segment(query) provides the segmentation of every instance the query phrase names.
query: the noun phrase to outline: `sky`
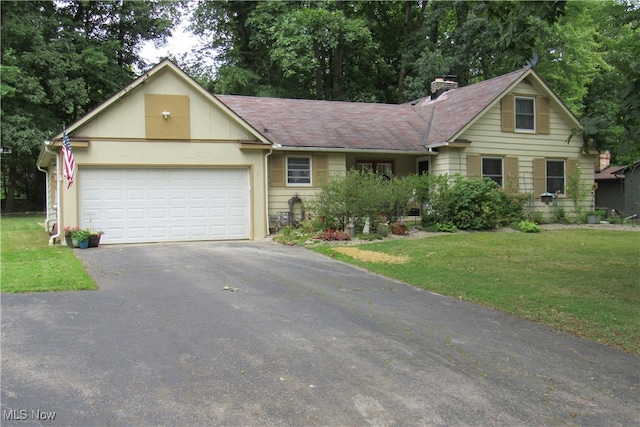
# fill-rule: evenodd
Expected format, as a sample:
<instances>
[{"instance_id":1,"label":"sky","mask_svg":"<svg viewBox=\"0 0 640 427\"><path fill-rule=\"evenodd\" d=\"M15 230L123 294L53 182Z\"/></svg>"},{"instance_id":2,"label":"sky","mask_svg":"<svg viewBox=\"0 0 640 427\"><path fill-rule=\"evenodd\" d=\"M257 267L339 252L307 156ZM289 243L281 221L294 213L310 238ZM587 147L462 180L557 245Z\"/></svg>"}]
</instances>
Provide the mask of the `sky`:
<instances>
[{"instance_id":1,"label":"sky","mask_svg":"<svg viewBox=\"0 0 640 427\"><path fill-rule=\"evenodd\" d=\"M146 60L151 64L155 64L159 62L159 60L169 55L169 54L179 58L184 53L191 51L198 42L196 36L186 30L187 23L185 19L175 30L165 46L159 48L155 47L153 42L146 42L141 51L140 56Z\"/></svg>"}]
</instances>

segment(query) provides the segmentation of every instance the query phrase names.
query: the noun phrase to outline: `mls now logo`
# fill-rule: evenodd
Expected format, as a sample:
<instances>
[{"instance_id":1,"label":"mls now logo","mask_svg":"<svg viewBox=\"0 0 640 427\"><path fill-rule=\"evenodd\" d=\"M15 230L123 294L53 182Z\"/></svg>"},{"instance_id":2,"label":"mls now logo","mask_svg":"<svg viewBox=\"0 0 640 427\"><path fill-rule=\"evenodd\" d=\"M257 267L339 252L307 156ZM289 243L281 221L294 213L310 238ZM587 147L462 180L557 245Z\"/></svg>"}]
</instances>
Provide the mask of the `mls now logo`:
<instances>
[{"instance_id":1,"label":"mls now logo","mask_svg":"<svg viewBox=\"0 0 640 427\"><path fill-rule=\"evenodd\" d=\"M20 410L16 409L12 409L8 410L3 410L2 415L2 420L15 420L20 421L29 420L50 421L54 420L56 416L56 412L48 412L37 410L33 410L29 411L24 409Z\"/></svg>"}]
</instances>

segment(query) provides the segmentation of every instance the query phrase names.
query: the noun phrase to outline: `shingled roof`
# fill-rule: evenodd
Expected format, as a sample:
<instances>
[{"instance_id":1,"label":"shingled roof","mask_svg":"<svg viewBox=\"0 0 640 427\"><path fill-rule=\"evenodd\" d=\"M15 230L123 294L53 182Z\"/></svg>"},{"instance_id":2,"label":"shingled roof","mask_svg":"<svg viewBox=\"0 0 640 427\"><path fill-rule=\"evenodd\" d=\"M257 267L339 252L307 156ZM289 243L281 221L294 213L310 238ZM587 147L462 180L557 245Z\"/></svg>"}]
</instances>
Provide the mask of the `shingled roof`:
<instances>
[{"instance_id":1,"label":"shingled roof","mask_svg":"<svg viewBox=\"0 0 640 427\"><path fill-rule=\"evenodd\" d=\"M427 145L435 145L454 141L461 132L475 121L483 111L495 101L497 102L500 96L523 77L530 69L525 68L471 85L447 91L435 100L425 98L413 103L415 111L432 124L428 136Z\"/></svg>"},{"instance_id":2,"label":"shingled roof","mask_svg":"<svg viewBox=\"0 0 640 427\"><path fill-rule=\"evenodd\" d=\"M424 138L428 135L427 146L450 142L508 89L526 74L530 69L523 69L479 83L448 91L436 99L425 98L406 104L385 104L270 98L224 95L215 95L217 99L243 119L259 133L274 144L297 148L321 148L353 150L379 150L420 152L426 150Z\"/></svg>"}]
</instances>

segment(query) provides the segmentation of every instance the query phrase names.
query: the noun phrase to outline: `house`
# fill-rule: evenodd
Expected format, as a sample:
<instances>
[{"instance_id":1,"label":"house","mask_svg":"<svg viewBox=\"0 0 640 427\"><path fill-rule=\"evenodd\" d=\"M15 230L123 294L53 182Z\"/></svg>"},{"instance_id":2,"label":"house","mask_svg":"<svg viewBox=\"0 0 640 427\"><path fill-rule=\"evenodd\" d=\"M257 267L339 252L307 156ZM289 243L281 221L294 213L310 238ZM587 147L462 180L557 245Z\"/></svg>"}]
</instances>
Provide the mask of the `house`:
<instances>
[{"instance_id":1,"label":"house","mask_svg":"<svg viewBox=\"0 0 640 427\"><path fill-rule=\"evenodd\" d=\"M579 122L531 67L462 88L450 79L437 79L432 85L433 96L401 105L246 97L210 94L170 60L164 60L66 129L76 162L75 183L69 188L62 175L61 145L64 136L62 132L43 144L37 163L47 175L47 221L60 230L68 226L92 227L106 230L102 243L124 243L193 240L262 239L269 231L269 222L277 212L288 210L288 202L297 196L306 201L330 175L343 173L352 168L369 168L381 174L401 176L414 173L457 174L473 177L487 176L497 182L507 191L531 194L531 209L543 211L549 207L539 199L542 192L559 193L558 205L571 209L567 194L567 176L578 167L584 183L593 185L593 157L582 153L580 136L567 142L569 135L581 130Z\"/></svg>"},{"instance_id":2,"label":"house","mask_svg":"<svg viewBox=\"0 0 640 427\"><path fill-rule=\"evenodd\" d=\"M606 210L608 216L615 215L620 215L625 218L640 215L640 161L624 166L616 166L610 165L610 153L607 151L599 156L599 160L596 164L595 172L595 181L597 185L595 193L595 203L596 209L602 209Z\"/></svg>"}]
</instances>

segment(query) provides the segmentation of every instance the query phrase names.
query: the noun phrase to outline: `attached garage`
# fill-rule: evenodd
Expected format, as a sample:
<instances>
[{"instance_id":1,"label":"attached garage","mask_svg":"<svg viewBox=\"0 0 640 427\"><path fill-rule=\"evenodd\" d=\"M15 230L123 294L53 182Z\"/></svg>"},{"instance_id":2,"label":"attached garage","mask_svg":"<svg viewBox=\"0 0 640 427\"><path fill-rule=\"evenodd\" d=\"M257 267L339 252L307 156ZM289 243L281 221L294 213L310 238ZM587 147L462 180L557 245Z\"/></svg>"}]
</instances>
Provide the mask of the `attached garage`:
<instances>
[{"instance_id":1,"label":"attached garage","mask_svg":"<svg viewBox=\"0 0 640 427\"><path fill-rule=\"evenodd\" d=\"M88 167L79 169L79 206L81 226L105 230L101 243L130 243L178 241L249 239L251 227L250 202L250 176L248 168L97 168Z\"/></svg>"}]
</instances>

